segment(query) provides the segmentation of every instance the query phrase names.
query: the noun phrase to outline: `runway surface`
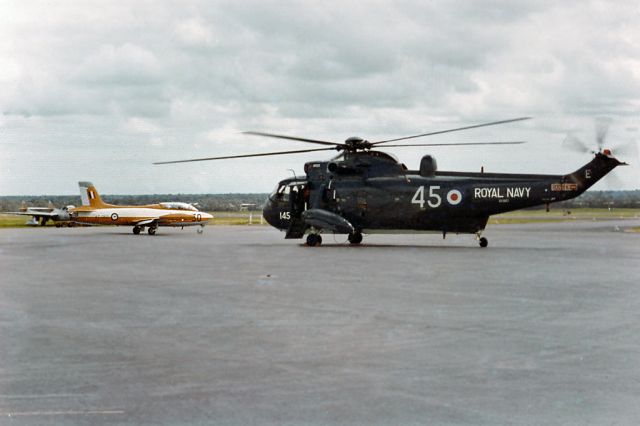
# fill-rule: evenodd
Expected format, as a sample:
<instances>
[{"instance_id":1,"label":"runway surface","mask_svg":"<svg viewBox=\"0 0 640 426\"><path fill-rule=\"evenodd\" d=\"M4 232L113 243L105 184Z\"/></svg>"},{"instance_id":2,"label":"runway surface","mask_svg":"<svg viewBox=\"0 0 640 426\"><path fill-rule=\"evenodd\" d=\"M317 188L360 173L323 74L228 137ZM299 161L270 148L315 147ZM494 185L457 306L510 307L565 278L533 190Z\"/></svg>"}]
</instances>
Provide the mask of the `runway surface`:
<instances>
[{"instance_id":1,"label":"runway surface","mask_svg":"<svg viewBox=\"0 0 640 426\"><path fill-rule=\"evenodd\" d=\"M130 228L0 229L0 424L215 424L219 425L412 424L554 424L639 424L640 416L640 234L623 232L628 227L640 225L638 220L489 226L489 248L480 249L472 236L406 235L366 236L362 247L348 247L344 237L325 236L322 248L308 248L268 227L208 227L202 236L191 230L160 229L158 236L132 235Z\"/></svg>"}]
</instances>

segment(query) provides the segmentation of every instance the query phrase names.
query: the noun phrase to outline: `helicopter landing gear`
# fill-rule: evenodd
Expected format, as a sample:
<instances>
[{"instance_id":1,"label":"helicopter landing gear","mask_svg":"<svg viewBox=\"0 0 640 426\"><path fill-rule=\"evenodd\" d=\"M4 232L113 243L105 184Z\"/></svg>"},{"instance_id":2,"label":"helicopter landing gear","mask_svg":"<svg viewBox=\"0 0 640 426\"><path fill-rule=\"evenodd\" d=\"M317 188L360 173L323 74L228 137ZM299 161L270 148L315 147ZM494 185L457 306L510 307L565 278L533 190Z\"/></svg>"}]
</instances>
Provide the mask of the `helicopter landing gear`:
<instances>
[{"instance_id":1,"label":"helicopter landing gear","mask_svg":"<svg viewBox=\"0 0 640 426\"><path fill-rule=\"evenodd\" d=\"M488 246L488 242L487 238L483 237L481 237L481 233L479 232L477 233L476 234L476 238L478 241L480 247L484 248Z\"/></svg>"},{"instance_id":2,"label":"helicopter landing gear","mask_svg":"<svg viewBox=\"0 0 640 426\"><path fill-rule=\"evenodd\" d=\"M348 234L348 240L351 245L357 245L361 243L363 239L363 237L361 233L357 231Z\"/></svg>"},{"instance_id":3,"label":"helicopter landing gear","mask_svg":"<svg viewBox=\"0 0 640 426\"><path fill-rule=\"evenodd\" d=\"M322 237L318 234L314 234L312 233L307 236L306 244L311 247L316 247L321 245L322 241Z\"/></svg>"},{"instance_id":4,"label":"helicopter landing gear","mask_svg":"<svg viewBox=\"0 0 640 426\"><path fill-rule=\"evenodd\" d=\"M155 235L157 227L149 227L148 230L148 234L151 235Z\"/></svg>"},{"instance_id":5,"label":"helicopter landing gear","mask_svg":"<svg viewBox=\"0 0 640 426\"><path fill-rule=\"evenodd\" d=\"M139 235L141 231L141 227L137 226L134 226L133 228L133 232L135 235Z\"/></svg>"}]
</instances>

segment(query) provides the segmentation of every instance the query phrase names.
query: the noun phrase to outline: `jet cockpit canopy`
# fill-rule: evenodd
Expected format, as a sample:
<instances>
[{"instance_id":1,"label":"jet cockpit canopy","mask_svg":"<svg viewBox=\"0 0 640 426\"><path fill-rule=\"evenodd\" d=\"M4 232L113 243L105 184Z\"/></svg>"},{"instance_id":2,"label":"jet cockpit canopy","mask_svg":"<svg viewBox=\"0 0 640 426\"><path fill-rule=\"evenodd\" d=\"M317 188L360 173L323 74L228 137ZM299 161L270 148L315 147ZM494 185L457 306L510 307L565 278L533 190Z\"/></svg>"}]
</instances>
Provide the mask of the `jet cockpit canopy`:
<instances>
[{"instance_id":1,"label":"jet cockpit canopy","mask_svg":"<svg viewBox=\"0 0 640 426\"><path fill-rule=\"evenodd\" d=\"M195 207L190 204L183 202L163 202L159 204L163 207L163 208L177 210L199 211L195 208Z\"/></svg>"}]
</instances>

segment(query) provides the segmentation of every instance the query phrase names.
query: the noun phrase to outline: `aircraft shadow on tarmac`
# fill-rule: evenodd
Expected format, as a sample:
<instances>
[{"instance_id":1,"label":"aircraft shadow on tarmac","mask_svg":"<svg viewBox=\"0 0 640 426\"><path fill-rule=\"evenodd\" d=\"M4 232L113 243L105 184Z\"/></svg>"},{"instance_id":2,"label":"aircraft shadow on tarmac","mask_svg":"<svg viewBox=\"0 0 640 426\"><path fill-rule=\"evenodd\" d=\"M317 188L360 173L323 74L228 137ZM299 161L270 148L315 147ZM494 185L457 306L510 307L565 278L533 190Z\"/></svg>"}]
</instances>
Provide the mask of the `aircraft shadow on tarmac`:
<instances>
[{"instance_id":1,"label":"aircraft shadow on tarmac","mask_svg":"<svg viewBox=\"0 0 640 426\"><path fill-rule=\"evenodd\" d=\"M416 249L428 251L455 251L466 250L476 252L505 252L514 250L533 251L563 251L563 248L523 246L519 247L510 246L508 247L493 247L486 250L481 250L476 246L438 245L393 244L367 244L351 245L348 243L324 243L319 247L310 247L305 244L299 244L300 248L320 250L329 248L335 250L339 249L358 250L378 249L397 250Z\"/></svg>"}]
</instances>

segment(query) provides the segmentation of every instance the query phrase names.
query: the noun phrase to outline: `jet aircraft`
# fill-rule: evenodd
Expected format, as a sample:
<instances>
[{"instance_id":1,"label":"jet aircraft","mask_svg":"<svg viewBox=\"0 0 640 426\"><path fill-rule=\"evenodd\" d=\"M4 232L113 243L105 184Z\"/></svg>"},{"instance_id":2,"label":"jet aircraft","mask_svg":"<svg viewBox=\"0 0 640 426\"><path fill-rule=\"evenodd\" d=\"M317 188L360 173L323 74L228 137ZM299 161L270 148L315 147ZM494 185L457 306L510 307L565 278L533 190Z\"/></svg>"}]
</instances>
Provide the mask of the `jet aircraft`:
<instances>
[{"instance_id":1,"label":"jet aircraft","mask_svg":"<svg viewBox=\"0 0 640 426\"><path fill-rule=\"evenodd\" d=\"M93 183L80 181L79 184L82 206L70 209L71 219L75 222L92 225L102 225L133 226L133 234L139 234L147 227L149 235L154 235L159 226L179 227L192 226L199 226L198 233L202 233L204 227L213 216L205 212L200 211L190 204L181 202L163 202L156 204L134 206L116 205L104 203Z\"/></svg>"},{"instance_id":2,"label":"jet aircraft","mask_svg":"<svg viewBox=\"0 0 640 426\"><path fill-rule=\"evenodd\" d=\"M48 221L52 220L56 227L67 226L74 226L70 219L69 209L75 208L71 205L61 208L55 208L50 201L48 207L27 207L23 201L20 211L14 212L3 212L3 214L27 216L31 216L31 217L26 224L36 226L38 225L45 226Z\"/></svg>"}]
</instances>

